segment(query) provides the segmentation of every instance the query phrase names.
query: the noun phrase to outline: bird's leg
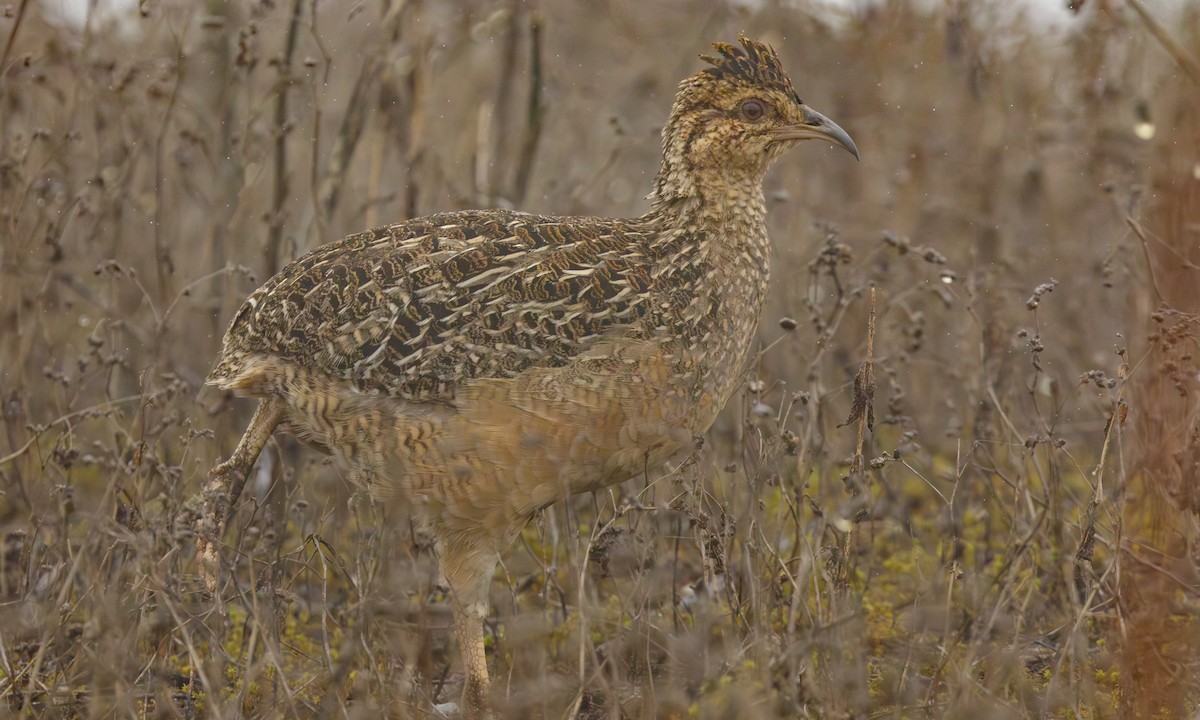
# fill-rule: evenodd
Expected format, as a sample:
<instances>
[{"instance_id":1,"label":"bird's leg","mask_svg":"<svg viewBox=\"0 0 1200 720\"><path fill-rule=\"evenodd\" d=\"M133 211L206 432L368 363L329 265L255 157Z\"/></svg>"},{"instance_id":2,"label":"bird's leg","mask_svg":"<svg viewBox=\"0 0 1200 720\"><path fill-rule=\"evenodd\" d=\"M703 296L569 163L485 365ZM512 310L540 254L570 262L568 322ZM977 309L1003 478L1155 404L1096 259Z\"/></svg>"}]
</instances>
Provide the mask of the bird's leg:
<instances>
[{"instance_id":1,"label":"bird's leg","mask_svg":"<svg viewBox=\"0 0 1200 720\"><path fill-rule=\"evenodd\" d=\"M489 718L489 676L484 642L483 621L487 614L487 594L498 558L494 549L483 547L477 542L452 542L440 542L440 558L442 574L450 589L456 629L467 677L462 696L463 718Z\"/></svg>"},{"instance_id":2,"label":"bird's leg","mask_svg":"<svg viewBox=\"0 0 1200 720\"><path fill-rule=\"evenodd\" d=\"M245 485L249 473L265 445L286 414L284 401L277 397L269 397L262 400L232 455L211 470L201 496L201 514L197 522L197 553L206 588L215 595L218 587L220 564L218 546L231 512Z\"/></svg>"}]
</instances>

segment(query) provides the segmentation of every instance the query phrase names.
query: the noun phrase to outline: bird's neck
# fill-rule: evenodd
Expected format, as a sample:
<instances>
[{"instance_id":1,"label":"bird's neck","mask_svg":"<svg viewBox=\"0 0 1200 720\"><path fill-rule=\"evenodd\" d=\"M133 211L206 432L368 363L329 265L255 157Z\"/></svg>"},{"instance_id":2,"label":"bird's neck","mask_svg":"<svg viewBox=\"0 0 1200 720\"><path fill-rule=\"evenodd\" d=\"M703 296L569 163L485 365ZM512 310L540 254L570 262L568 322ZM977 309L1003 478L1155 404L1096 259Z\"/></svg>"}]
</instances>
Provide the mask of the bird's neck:
<instances>
[{"instance_id":1,"label":"bird's neck","mask_svg":"<svg viewBox=\"0 0 1200 720\"><path fill-rule=\"evenodd\" d=\"M696 392L715 401L714 408L721 408L736 388L753 348L768 289L771 252L765 225L765 204L761 174L743 178L693 176L687 179L687 193L665 193L661 176L653 197L653 207L647 216L661 231L652 234L664 245L651 253L658 266L652 271L656 276L685 278L688 292L671 302L686 302L682 315L691 318L690 337L697 356ZM702 432L713 417L700 418L696 429Z\"/></svg>"},{"instance_id":2,"label":"bird's neck","mask_svg":"<svg viewBox=\"0 0 1200 720\"><path fill-rule=\"evenodd\" d=\"M669 232L660 233L660 238L675 235L671 230L685 233L699 239L701 244L697 251L721 264L732 264L734 258L740 255L762 261L764 277L770 254L765 225L766 210L763 189L764 169L759 167L741 167L731 164L705 172L694 169L681 160L682 156L667 153L650 197L652 205L647 217Z\"/></svg>"},{"instance_id":3,"label":"bird's neck","mask_svg":"<svg viewBox=\"0 0 1200 720\"><path fill-rule=\"evenodd\" d=\"M750 210L760 221L765 214L762 187L766 169L765 163L742 159L688 156L683 147L674 147L669 139L659 170L655 178L653 190L648 197L655 209L685 213L710 219L722 219L745 214Z\"/></svg>"}]
</instances>

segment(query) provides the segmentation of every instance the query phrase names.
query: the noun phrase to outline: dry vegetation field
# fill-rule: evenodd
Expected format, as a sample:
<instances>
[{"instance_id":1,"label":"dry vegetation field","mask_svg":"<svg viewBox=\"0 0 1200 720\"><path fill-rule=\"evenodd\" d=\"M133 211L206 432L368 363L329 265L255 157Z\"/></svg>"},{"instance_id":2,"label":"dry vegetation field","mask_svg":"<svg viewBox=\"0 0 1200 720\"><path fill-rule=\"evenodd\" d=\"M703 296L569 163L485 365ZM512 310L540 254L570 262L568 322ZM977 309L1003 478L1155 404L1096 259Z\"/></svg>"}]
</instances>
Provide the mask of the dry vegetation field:
<instances>
[{"instance_id":1,"label":"dry vegetation field","mask_svg":"<svg viewBox=\"0 0 1200 720\"><path fill-rule=\"evenodd\" d=\"M502 715L520 718L1197 718L1200 688L1200 4L1180 13L1145 0L1145 16L1125 0L1091 0L1069 34L1029 33L1000 0L945 0L933 12L892 0L840 18L814 14L806 2L423 0L145 1L128 15L75 32L54 26L36 2L12 1L0 13L0 717L429 717L433 704L456 698L463 680L427 541L398 508L357 493L325 458L280 435L271 445L226 539L235 568L218 613L198 578L187 514L209 467L232 448L253 404L200 389L227 322L254 286L301 252L353 231L439 210L494 206L568 214L637 215L658 164L658 134L679 80L698 68L707 43L745 31L777 46L803 97L856 137L861 164L814 142L785 157L767 179L776 267L759 357L740 394L694 454L621 486L544 511L507 555L492 586L488 646ZM854 414L856 373L874 371L873 430Z\"/></svg>"}]
</instances>

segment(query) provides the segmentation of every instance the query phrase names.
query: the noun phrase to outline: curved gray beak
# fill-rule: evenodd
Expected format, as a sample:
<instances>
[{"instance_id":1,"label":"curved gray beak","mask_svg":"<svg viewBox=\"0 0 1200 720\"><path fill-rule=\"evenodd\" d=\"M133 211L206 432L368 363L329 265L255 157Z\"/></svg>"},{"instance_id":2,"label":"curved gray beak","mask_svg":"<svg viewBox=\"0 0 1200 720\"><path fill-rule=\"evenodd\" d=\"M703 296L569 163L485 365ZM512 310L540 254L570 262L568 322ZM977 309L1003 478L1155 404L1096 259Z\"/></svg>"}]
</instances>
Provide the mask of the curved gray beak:
<instances>
[{"instance_id":1,"label":"curved gray beak","mask_svg":"<svg viewBox=\"0 0 1200 720\"><path fill-rule=\"evenodd\" d=\"M806 105L801 105L802 117L802 123L785 127L775 133L775 138L779 140L796 140L821 139L843 148L860 160L859 153L854 142L847 132L830 119L810 108Z\"/></svg>"}]
</instances>

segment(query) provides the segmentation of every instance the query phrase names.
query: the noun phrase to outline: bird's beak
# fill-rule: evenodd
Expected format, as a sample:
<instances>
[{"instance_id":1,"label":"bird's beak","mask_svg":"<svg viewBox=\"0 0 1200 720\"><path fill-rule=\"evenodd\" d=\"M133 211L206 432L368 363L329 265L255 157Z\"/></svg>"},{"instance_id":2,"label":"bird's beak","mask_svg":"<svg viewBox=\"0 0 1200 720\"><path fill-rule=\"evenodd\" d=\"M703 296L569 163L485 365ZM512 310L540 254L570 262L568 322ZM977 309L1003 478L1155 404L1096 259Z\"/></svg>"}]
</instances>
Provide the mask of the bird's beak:
<instances>
[{"instance_id":1,"label":"bird's beak","mask_svg":"<svg viewBox=\"0 0 1200 720\"><path fill-rule=\"evenodd\" d=\"M828 118L805 105L801 105L802 117L802 122L779 129L774 135L775 140L795 140L822 139L845 149L859 159L859 153L854 142L846 131Z\"/></svg>"}]
</instances>

